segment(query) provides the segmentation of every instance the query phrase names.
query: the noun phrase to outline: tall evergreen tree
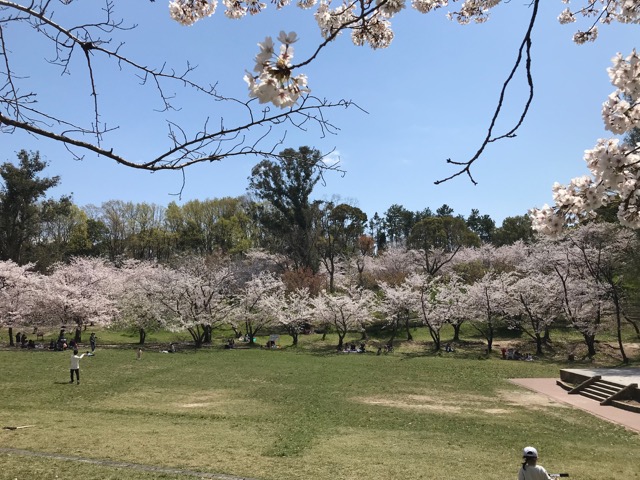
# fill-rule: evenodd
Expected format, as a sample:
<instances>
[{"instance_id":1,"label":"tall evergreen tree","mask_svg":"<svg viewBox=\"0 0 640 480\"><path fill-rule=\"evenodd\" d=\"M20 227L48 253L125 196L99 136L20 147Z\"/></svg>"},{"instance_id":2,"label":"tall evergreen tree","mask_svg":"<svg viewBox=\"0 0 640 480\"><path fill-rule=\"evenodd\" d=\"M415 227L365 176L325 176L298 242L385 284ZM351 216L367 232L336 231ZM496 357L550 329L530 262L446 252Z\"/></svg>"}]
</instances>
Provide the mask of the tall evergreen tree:
<instances>
[{"instance_id":1,"label":"tall evergreen tree","mask_svg":"<svg viewBox=\"0 0 640 480\"><path fill-rule=\"evenodd\" d=\"M316 245L319 233L319 218L320 210L317 204L311 202L310 197L314 187L322 177L323 157L320 151L304 146L297 150L289 149L282 151L277 159L264 159L252 169L248 190L265 203L256 210L257 220L270 235L271 247L290 256L298 268L309 268L314 272L318 272L319 262Z\"/></svg>"},{"instance_id":2,"label":"tall evergreen tree","mask_svg":"<svg viewBox=\"0 0 640 480\"><path fill-rule=\"evenodd\" d=\"M0 260L12 260L20 264L29 260L24 257L25 251L31 241L38 233L39 229L38 200L46 195L47 190L59 184L59 177L41 177L37 176L46 168L47 163L41 160L38 152L28 152L22 149L17 156L19 161L17 165L10 162L6 162L0 166L0 175L2 179L2 185L0 189Z\"/></svg>"}]
</instances>

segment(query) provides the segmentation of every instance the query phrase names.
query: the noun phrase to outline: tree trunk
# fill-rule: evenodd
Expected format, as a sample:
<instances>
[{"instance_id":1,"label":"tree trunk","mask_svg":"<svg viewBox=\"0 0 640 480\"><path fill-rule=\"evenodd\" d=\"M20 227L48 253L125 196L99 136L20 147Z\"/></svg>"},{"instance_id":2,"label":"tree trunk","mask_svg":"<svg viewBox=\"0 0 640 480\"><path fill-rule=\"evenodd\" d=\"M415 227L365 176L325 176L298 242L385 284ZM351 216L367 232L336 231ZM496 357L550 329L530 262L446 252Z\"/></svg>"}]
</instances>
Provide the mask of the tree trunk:
<instances>
[{"instance_id":1,"label":"tree trunk","mask_svg":"<svg viewBox=\"0 0 640 480\"><path fill-rule=\"evenodd\" d=\"M369 339L368 334L365 327L363 327L362 330L361 336L361 340L366 341Z\"/></svg>"},{"instance_id":2,"label":"tree trunk","mask_svg":"<svg viewBox=\"0 0 640 480\"><path fill-rule=\"evenodd\" d=\"M542 346L543 342L543 338L540 334L536 332L535 338L536 342L536 355L542 355L543 353Z\"/></svg>"},{"instance_id":3,"label":"tree trunk","mask_svg":"<svg viewBox=\"0 0 640 480\"><path fill-rule=\"evenodd\" d=\"M195 327L197 328L189 327L188 330L191 335L194 342L195 349L196 348L200 348L202 345L203 335L202 335L198 326Z\"/></svg>"},{"instance_id":4,"label":"tree trunk","mask_svg":"<svg viewBox=\"0 0 640 480\"><path fill-rule=\"evenodd\" d=\"M583 333L583 337L585 341L585 343L588 349L588 355L590 358L596 355L595 342L595 335L593 334L589 334Z\"/></svg>"},{"instance_id":5,"label":"tree trunk","mask_svg":"<svg viewBox=\"0 0 640 480\"><path fill-rule=\"evenodd\" d=\"M454 331L454 336L452 340L456 342L459 342L460 340L460 333L461 323L458 323L453 325Z\"/></svg>"},{"instance_id":6,"label":"tree trunk","mask_svg":"<svg viewBox=\"0 0 640 480\"><path fill-rule=\"evenodd\" d=\"M487 341L487 353L491 353L492 351L492 347L494 334L493 327L491 324L489 324L486 337Z\"/></svg>"},{"instance_id":7,"label":"tree trunk","mask_svg":"<svg viewBox=\"0 0 640 480\"><path fill-rule=\"evenodd\" d=\"M146 333L144 329L145 328L140 327L139 330L139 343L140 345L144 345L146 337Z\"/></svg>"},{"instance_id":8,"label":"tree trunk","mask_svg":"<svg viewBox=\"0 0 640 480\"><path fill-rule=\"evenodd\" d=\"M615 293L613 297L616 315L617 338L622 358L622 362L625 364L629 364L629 360L624 349L622 338L621 325L621 313L619 297Z\"/></svg>"},{"instance_id":9,"label":"tree trunk","mask_svg":"<svg viewBox=\"0 0 640 480\"><path fill-rule=\"evenodd\" d=\"M390 347L394 346L393 345L393 342L396 336L398 330L399 318L397 318L393 323L393 327L391 337L386 344Z\"/></svg>"},{"instance_id":10,"label":"tree trunk","mask_svg":"<svg viewBox=\"0 0 640 480\"><path fill-rule=\"evenodd\" d=\"M212 343L212 326L208 324L204 324L202 325L203 331L203 343L210 344Z\"/></svg>"},{"instance_id":11,"label":"tree trunk","mask_svg":"<svg viewBox=\"0 0 640 480\"><path fill-rule=\"evenodd\" d=\"M241 331L239 331L235 325L232 325L231 327L234 332L236 338L238 338L242 337L242 335Z\"/></svg>"},{"instance_id":12,"label":"tree trunk","mask_svg":"<svg viewBox=\"0 0 640 480\"><path fill-rule=\"evenodd\" d=\"M255 333L252 329L250 324L247 320L245 323L245 327L246 335L248 335L249 339L249 345L251 346L255 345L254 338Z\"/></svg>"},{"instance_id":13,"label":"tree trunk","mask_svg":"<svg viewBox=\"0 0 640 480\"><path fill-rule=\"evenodd\" d=\"M248 323L246 325L246 330L247 334L249 337L249 346L253 346L255 345L254 338L255 334L256 334Z\"/></svg>"},{"instance_id":14,"label":"tree trunk","mask_svg":"<svg viewBox=\"0 0 640 480\"><path fill-rule=\"evenodd\" d=\"M82 326L80 325L76 325L74 340L77 346L82 340L81 341Z\"/></svg>"},{"instance_id":15,"label":"tree trunk","mask_svg":"<svg viewBox=\"0 0 640 480\"><path fill-rule=\"evenodd\" d=\"M409 314L407 314L405 320L405 327L407 334L407 341L412 341L413 339L412 335L410 331L410 318Z\"/></svg>"},{"instance_id":16,"label":"tree trunk","mask_svg":"<svg viewBox=\"0 0 640 480\"><path fill-rule=\"evenodd\" d=\"M9 346L12 347L14 346L14 342L13 331L12 327L8 327L9 341Z\"/></svg>"},{"instance_id":17,"label":"tree trunk","mask_svg":"<svg viewBox=\"0 0 640 480\"><path fill-rule=\"evenodd\" d=\"M441 348L441 345L440 330L436 330L429 325L428 324L429 332L434 342L434 351L438 352Z\"/></svg>"},{"instance_id":18,"label":"tree trunk","mask_svg":"<svg viewBox=\"0 0 640 480\"><path fill-rule=\"evenodd\" d=\"M545 327L543 342L548 345L549 344L551 343L550 334L550 329L548 325Z\"/></svg>"},{"instance_id":19,"label":"tree trunk","mask_svg":"<svg viewBox=\"0 0 640 480\"><path fill-rule=\"evenodd\" d=\"M335 271L335 267L332 260L331 261L331 268L327 268L329 275L329 291L331 294L335 293L335 282L334 277Z\"/></svg>"}]
</instances>

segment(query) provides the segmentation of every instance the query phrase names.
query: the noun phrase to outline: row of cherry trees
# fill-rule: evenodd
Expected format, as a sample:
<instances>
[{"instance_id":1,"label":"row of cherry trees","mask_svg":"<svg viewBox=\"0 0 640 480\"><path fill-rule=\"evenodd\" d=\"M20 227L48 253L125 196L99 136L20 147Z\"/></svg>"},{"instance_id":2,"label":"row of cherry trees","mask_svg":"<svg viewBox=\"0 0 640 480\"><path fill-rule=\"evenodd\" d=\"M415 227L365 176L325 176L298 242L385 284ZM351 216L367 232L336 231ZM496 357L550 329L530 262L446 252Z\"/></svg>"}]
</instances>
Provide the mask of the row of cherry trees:
<instances>
[{"instance_id":1,"label":"row of cherry trees","mask_svg":"<svg viewBox=\"0 0 640 480\"><path fill-rule=\"evenodd\" d=\"M170 265L141 261L127 261L117 265L98 258L75 258L69 263L56 265L48 276L33 271L30 265L21 266L9 261L0 263L0 318L4 327L17 328L75 326L78 341L84 325L135 327L140 331L140 343L149 327L189 332L196 347L212 341L212 331L224 325L250 337L276 330L290 334L294 345L305 325L326 331L330 329L337 333L339 349L348 333L360 332L366 339L367 329L374 324L386 324L389 345L404 331L411 341L411 326L419 322L428 328L436 350L440 349L442 326L452 324L457 341L461 324L466 321L484 337L490 352L498 327L518 328L535 343L536 354L541 354L555 324L571 326L582 335L589 355L596 354L596 335L606 328L616 332L622 359L627 360L621 334L623 322L629 322L640 336L627 290L631 287L624 274L631 270L637 241L635 233L611 224L590 224L574 230L561 240L544 240L531 244L518 243L500 247L491 246L420 250L394 248L376 256L339 257L336 261L333 292L325 275L291 270L289 259L254 250L240 260L229 257L187 257Z\"/></svg>"}]
</instances>

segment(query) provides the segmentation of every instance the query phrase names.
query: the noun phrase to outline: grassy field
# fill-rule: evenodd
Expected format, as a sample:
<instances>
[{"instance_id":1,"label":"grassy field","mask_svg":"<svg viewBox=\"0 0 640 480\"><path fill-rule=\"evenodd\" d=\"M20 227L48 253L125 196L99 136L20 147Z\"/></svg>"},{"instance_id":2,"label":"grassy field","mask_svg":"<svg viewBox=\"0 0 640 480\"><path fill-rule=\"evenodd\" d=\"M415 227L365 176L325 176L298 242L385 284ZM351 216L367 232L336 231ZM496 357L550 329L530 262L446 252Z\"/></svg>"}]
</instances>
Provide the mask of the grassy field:
<instances>
[{"instance_id":1,"label":"grassy field","mask_svg":"<svg viewBox=\"0 0 640 480\"><path fill-rule=\"evenodd\" d=\"M512 385L507 379L523 377L556 377L563 364L555 361L517 362L500 360L497 354L486 359L473 348L460 348L452 354L429 355L419 341L426 334L419 329L416 343L405 346L388 355L333 353L334 337L322 343L319 335L304 337L300 348L228 350L209 348L196 352L186 348L173 355L160 353L158 348L148 348L138 362L133 348L98 348L95 356L81 360L81 385L68 385L69 352L0 350L0 425L36 425L23 430L0 430L0 447L216 473L259 479L495 479L516 478L522 446L532 444L539 448L542 463L550 471L568 471L575 480L640 479L640 435ZM60 478L109 479L181 478L176 475L135 471L130 469L0 453L0 479ZM98 332L99 340L133 344L137 337L117 332ZM159 333L156 338L173 342L171 334Z\"/></svg>"}]
</instances>

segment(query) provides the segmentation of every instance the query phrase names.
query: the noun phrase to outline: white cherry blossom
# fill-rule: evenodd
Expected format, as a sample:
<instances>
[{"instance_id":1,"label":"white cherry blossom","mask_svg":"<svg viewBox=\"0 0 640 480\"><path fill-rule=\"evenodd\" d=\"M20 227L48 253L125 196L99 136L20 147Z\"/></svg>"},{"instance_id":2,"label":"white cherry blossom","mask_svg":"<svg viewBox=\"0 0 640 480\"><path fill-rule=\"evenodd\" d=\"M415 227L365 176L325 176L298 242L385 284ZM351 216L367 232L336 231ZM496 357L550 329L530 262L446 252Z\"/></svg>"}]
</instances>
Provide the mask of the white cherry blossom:
<instances>
[{"instance_id":1,"label":"white cherry blossom","mask_svg":"<svg viewBox=\"0 0 640 480\"><path fill-rule=\"evenodd\" d=\"M217 6L217 0L174 0L169 3L170 16L177 22L187 26L191 25L201 19L212 15L215 13Z\"/></svg>"},{"instance_id":2,"label":"white cherry blossom","mask_svg":"<svg viewBox=\"0 0 640 480\"><path fill-rule=\"evenodd\" d=\"M544 234L557 235L564 227L594 216L597 208L615 201L619 201L618 218L623 225L633 228L640 228L640 214L639 205L640 189L638 183L640 176L640 145L622 143L619 138L599 139L593 149L585 151L584 159L591 175L575 178L566 186L557 183L553 186L554 206L546 205L540 209L530 210L534 228ZM640 57L634 49L626 58L619 54L612 59L613 65L608 71L612 84L617 88L603 105L602 114L606 129L615 134L625 134L640 125Z\"/></svg>"},{"instance_id":3,"label":"white cherry blossom","mask_svg":"<svg viewBox=\"0 0 640 480\"><path fill-rule=\"evenodd\" d=\"M289 108L296 104L301 95L310 92L307 86L307 77L303 73L293 77L291 68L294 49L292 44L298 40L296 32L287 33L281 30L278 40L282 43L277 56L275 52L275 48L271 37L266 37L264 42L258 44L260 50L255 59L254 71L259 72L256 77L247 71L244 77L249 89L249 97L257 98L260 103L271 103L278 108Z\"/></svg>"},{"instance_id":4,"label":"white cherry blossom","mask_svg":"<svg viewBox=\"0 0 640 480\"><path fill-rule=\"evenodd\" d=\"M390 45L394 37L391 21L397 14L406 9L407 0L297 0L295 4L298 8L306 10L315 7L314 17L323 38L333 40L345 30L350 30L353 43L357 46L368 45L375 49L385 48ZM256 98L262 103L271 103L281 108L288 108L297 103L301 93L306 93L306 81L291 75L289 62L274 72L273 63L267 64L273 55L267 48L262 48L256 59L256 76L251 80L245 77L249 87L249 96ZM623 23L640 23L640 8L636 0L582 0L575 3L577 8L566 7L557 17L561 24L574 23L580 16L589 22L586 29L577 31L572 38L579 44L595 41L598 35L597 23L606 24L616 21ZM411 0L411 7L422 14L455 5L457 9L447 13L447 17L461 24L482 23L488 21L492 9L504 2L500 0ZM217 0L170 0L169 5L171 17L183 25L191 25L197 21L212 15L216 11ZM607 103L607 125L616 133L627 130L640 116L638 106L618 97L612 96ZM231 19L241 19L248 13L254 16L267 8L267 3L256 0L222 0L225 7L225 16ZM297 40L297 36L281 32L278 40L287 47L286 53L292 55L291 45ZM290 4L292 0L272 0L276 9L281 9ZM630 70L638 69L638 64L632 65L626 60L620 59L619 63L628 66ZM631 70L627 76L638 78ZM572 3L568 0L562 0L567 6ZM631 90L639 88L636 81ZM304 82L305 89L298 90ZM629 91L623 90L622 94L627 95ZM628 82L621 80L623 84L629 86ZM637 97L637 91L632 96Z\"/></svg>"}]
</instances>

